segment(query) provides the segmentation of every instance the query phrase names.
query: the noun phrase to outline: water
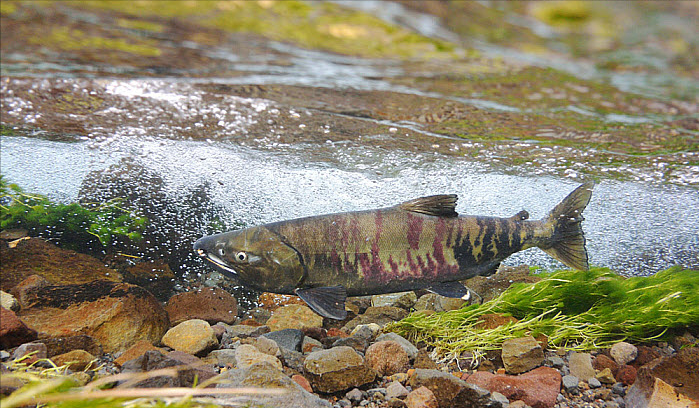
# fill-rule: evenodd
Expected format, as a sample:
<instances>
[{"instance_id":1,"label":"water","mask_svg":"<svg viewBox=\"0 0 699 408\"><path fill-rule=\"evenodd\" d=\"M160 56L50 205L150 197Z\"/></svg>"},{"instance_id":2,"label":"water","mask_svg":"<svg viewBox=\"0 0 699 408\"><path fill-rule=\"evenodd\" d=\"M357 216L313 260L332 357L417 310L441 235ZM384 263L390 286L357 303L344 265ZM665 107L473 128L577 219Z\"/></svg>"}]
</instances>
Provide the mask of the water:
<instances>
[{"instance_id":1,"label":"water","mask_svg":"<svg viewBox=\"0 0 699 408\"><path fill-rule=\"evenodd\" d=\"M227 141L193 141L146 136L137 139L122 137L95 148L95 141L63 142L21 137L2 137L2 173L28 191L39 192L61 201L76 200L83 181L89 172L103 170L125 158L130 158L162 176L166 193L174 198L195 186L207 183L212 187L211 200L223 210L224 220L230 225L240 220L253 225L318 214L368 209L393 205L419 196L444 193L459 193L458 209L459 213L508 217L523 209L529 211L532 219L544 217L549 210L577 186L576 182L550 177L526 177L484 170L477 164L463 159L432 154L418 155L408 152L336 143L323 146L284 146L265 150L246 147ZM699 205L699 194L691 188L606 180L597 185L585 214L584 226L592 265L609 267L625 274L650 274L676 264L699 268L699 220L694 214ZM563 266L537 249L531 249L510 257L506 263L537 265L547 269ZM51 157L52 165L48 171L45 163L36 157Z\"/></svg>"}]
</instances>

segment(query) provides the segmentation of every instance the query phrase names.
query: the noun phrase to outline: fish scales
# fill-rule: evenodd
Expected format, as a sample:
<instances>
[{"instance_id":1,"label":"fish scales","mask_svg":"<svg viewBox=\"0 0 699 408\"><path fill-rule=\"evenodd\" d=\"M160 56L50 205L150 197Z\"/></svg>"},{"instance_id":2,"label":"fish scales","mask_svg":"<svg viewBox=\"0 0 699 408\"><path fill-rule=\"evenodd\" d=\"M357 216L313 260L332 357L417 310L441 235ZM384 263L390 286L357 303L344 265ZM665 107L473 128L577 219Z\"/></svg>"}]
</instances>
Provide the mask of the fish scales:
<instances>
[{"instance_id":1,"label":"fish scales","mask_svg":"<svg viewBox=\"0 0 699 408\"><path fill-rule=\"evenodd\" d=\"M268 227L281 236L300 253L306 267L314 272L306 277L303 283L314 287L339 283L346 287L348 295L360 295L382 293L388 287L394 290L405 290L406 286L429 287L437 276L445 280L460 280L484 273L491 269L506 257L522 249L522 230L528 228L508 218L480 217L464 217L444 218L410 213L397 208L341 214L307 218L274 224ZM527 229L533 231L534 224Z\"/></svg>"},{"instance_id":2,"label":"fish scales","mask_svg":"<svg viewBox=\"0 0 699 408\"><path fill-rule=\"evenodd\" d=\"M589 202L594 182L587 182L575 189L545 217L539 220L528 220L528 212L522 211L509 218L477 216L460 216L455 212L456 195L442 195L418 198L389 208L309 217L273 223L201 238L193 245L198 254L224 273L231 275L243 284L262 291L299 295L316 313L335 319L343 319L346 314L344 304L346 296L378 294L426 288L445 296L465 298L471 294L459 281L478 275L488 275L495 272L500 262L516 252L532 247L538 247L571 268L588 269L588 258L582 226L582 212Z\"/></svg>"}]
</instances>

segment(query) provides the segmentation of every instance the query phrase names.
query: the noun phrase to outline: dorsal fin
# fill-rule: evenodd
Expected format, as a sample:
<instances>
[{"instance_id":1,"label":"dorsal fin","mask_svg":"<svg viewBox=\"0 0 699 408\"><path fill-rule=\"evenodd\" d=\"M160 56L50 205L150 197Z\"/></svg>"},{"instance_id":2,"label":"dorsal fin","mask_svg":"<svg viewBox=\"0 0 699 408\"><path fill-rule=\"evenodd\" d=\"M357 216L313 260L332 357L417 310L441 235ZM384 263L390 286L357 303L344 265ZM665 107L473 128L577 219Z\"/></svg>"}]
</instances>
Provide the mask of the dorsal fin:
<instances>
[{"instance_id":1,"label":"dorsal fin","mask_svg":"<svg viewBox=\"0 0 699 408\"><path fill-rule=\"evenodd\" d=\"M436 195L418 198L399 204L399 206L402 210L435 216L450 217L456 217L458 214L455 209L458 197L454 194L448 195Z\"/></svg>"}]
</instances>

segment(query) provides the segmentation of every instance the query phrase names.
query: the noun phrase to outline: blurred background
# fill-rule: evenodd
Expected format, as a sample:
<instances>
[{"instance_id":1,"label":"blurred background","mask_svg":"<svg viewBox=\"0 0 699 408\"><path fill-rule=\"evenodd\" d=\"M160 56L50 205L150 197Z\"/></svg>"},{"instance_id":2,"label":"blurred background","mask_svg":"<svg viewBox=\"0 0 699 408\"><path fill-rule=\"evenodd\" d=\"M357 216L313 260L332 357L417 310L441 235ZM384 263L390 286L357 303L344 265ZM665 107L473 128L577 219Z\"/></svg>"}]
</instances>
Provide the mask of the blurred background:
<instances>
[{"instance_id":1,"label":"blurred background","mask_svg":"<svg viewBox=\"0 0 699 408\"><path fill-rule=\"evenodd\" d=\"M1 2L1 159L3 208L30 193L42 196L41 205L62 210L52 219L34 218L29 210L2 213L3 229L21 228L65 246L92 253L120 271L147 263L146 279L166 282L159 292L194 285L236 286L234 281L213 273L190 253L193 241L205 234L301 216L381 207L427 194L458 193L460 213L509 217L524 208L539 219L584 179L598 181L584 223L592 263L625 275L648 275L675 265L699 268L699 38L699 2L563 1L20 1ZM549 269L563 267L535 248L510 258L507 262ZM76 203L93 212L76 221L79 211L56 206Z\"/></svg>"}]
</instances>

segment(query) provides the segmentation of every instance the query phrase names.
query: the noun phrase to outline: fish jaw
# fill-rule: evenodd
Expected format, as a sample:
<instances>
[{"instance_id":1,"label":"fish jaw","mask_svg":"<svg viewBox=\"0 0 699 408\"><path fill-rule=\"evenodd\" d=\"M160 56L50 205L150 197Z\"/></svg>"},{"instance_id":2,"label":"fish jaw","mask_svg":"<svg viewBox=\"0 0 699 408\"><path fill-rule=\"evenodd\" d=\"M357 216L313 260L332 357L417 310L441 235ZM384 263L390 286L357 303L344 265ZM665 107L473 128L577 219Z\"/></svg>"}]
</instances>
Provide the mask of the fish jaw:
<instances>
[{"instance_id":1,"label":"fish jaw","mask_svg":"<svg viewBox=\"0 0 699 408\"><path fill-rule=\"evenodd\" d=\"M216 248L221 246L217 235L212 236L206 236L196 241L193 247L199 257L212 264L215 268L217 270L225 274L231 275L234 279L239 276L239 272L233 266L223 259L215 254Z\"/></svg>"}]
</instances>

